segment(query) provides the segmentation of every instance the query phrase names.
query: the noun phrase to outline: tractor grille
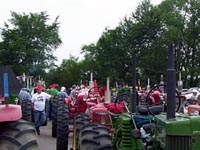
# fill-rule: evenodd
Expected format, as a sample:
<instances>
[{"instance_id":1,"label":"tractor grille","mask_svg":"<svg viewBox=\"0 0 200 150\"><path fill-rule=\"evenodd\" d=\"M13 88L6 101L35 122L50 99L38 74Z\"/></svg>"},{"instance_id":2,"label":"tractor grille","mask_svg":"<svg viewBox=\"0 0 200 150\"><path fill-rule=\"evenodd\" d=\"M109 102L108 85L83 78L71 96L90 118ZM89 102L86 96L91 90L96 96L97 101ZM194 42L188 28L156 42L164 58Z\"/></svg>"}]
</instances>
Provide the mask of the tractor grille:
<instances>
[{"instance_id":1,"label":"tractor grille","mask_svg":"<svg viewBox=\"0 0 200 150\"><path fill-rule=\"evenodd\" d=\"M169 136L169 134L166 138L166 142L167 150L190 150L191 141L191 137L189 136Z\"/></svg>"},{"instance_id":2,"label":"tractor grille","mask_svg":"<svg viewBox=\"0 0 200 150\"><path fill-rule=\"evenodd\" d=\"M122 129L122 149L126 149L127 150L131 149L131 138L132 140L131 135L131 125L130 120L125 120L124 122L123 120Z\"/></svg>"},{"instance_id":3,"label":"tractor grille","mask_svg":"<svg viewBox=\"0 0 200 150\"><path fill-rule=\"evenodd\" d=\"M111 121L109 120L111 120L109 115L108 112L98 111L97 111L93 113L92 118L92 122L103 124L109 126L107 127L111 127Z\"/></svg>"}]
</instances>

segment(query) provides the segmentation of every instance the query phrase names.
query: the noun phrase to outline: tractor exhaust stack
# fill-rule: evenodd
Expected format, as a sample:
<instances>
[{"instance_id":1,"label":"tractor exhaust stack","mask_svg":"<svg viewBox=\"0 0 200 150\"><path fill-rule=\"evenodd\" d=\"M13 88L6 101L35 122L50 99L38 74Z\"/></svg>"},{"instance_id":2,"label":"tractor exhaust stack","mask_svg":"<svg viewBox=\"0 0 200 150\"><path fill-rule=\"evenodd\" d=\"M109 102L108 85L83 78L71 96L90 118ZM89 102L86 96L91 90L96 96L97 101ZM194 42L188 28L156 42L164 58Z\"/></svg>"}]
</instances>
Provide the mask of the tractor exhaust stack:
<instances>
[{"instance_id":1,"label":"tractor exhaust stack","mask_svg":"<svg viewBox=\"0 0 200 150\"><path fill-rule=\"evenodd\" d=\"M132 86L132 97L131 106L132 110L130 111L135 112L136 112L137 101L137 97L136 84L136 58L137 57L133 56L132 61L133 71Z\"/></svg>"},{"instance_id":2,"label":"tractor exhaust stack","mask_svg":"<svg viewBox=\"0 0 200 150\"><path fill-rule=\"evenodd\" d=\"M107 81L106 84L107 82L106 86L105 97L105 104L107 104L111 103L111 93L109 84L110 80L109 82L109 77L107 77Z\"/></svg>"},{"instance_id":3,"label":"tractor exhaust stack","mask_svg":"<svg viewBox=\"0 0 200 150\"><path fill-rule=\"evenodd\" d=\"M167 78L167 119L175 118L175 111L176 99L175 95L176 89L176 84L175 86L176 82L175 76L174 61L174 50L173 45L170 45L168 48L168 61Z\"/></svg>"}]
</instances>

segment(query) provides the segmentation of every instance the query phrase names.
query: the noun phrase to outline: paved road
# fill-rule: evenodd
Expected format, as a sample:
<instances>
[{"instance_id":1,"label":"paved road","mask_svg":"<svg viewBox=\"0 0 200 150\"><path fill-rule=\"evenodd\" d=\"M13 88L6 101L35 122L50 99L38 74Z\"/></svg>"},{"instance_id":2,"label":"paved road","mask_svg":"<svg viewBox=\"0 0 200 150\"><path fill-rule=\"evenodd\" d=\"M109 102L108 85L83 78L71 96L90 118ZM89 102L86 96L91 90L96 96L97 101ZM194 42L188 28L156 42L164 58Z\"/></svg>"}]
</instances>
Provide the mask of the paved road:
<instances>
[{"instance_id":1,"label":"paved road","mask_svg":"<svg viewBox=\"0 0 200 150\"><path fill-rule=\"evenodd\" d=\"M51 132L52 122L50 121L49 120L47 126L43 126L40 128L40 132L41 132L39 136L38 137L38 143L40 150L56 150L56 138L54 138L51 136ZM68 141L69 139L69 144L68 148L72 147L71 146L71 133L69 137Z\"/></svg>"}]
</instances>

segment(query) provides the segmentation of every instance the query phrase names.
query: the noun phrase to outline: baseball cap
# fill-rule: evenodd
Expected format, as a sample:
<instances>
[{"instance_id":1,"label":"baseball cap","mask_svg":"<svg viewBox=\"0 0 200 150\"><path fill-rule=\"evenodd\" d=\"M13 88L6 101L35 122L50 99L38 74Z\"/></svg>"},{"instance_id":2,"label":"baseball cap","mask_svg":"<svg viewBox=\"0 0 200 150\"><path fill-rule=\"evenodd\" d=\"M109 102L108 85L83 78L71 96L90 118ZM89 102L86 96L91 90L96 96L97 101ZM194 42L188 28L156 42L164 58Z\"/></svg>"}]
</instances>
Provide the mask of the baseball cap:
<instances>
[{"instance_id":1,"label":"baseball cap","mask_svg":"<svg viewBox=\"0 0 200 150\"><path fill-rule=\"evenodd\" d=\"M49 88L57 88L58 86L59 85L54 83L50 85L49 84Z\"/></svg>"},{"instance_id":2,"label":"baseball cap","mask_svg":"<svg viewBox=\"0 0 200 150\"><path fill-rule=\"evenodd\" d=\"M39 85L34 88L38 91L42 91L43 87L40 85Z\"/></svg>"}]
</instances>

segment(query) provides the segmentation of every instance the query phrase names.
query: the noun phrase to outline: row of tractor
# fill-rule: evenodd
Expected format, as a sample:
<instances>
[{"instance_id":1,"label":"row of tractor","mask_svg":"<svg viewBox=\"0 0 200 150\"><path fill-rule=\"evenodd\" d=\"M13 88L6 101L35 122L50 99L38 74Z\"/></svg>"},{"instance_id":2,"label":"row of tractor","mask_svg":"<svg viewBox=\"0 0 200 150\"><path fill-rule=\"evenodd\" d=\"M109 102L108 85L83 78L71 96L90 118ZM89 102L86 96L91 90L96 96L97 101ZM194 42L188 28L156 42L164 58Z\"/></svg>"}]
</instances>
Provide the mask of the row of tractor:
<instances>
[{"instance_id":1,"label":"row of tractor","mask_svg":"<svg viewBox=\"0 0 200 150\"><path fill-rule=\"evenodd\" d=\"M168 53L167 84L159 84L144 92L136 90L136 58L133 56L133 76L132 89L130 89L119 92L115 98L111 98L111 93L109 90L109 78L107 78L107 84L106 89L102 92L98 87L96 81L90 81L90 89L77 90L76 99L70 97L64 98L61 96L56 96L52 102L52 137L56 137L56 150L107 150L198 150L200 143L200 118L199 113L200 107L195 102L185 98L180 92L176 90L175 72L174 65L174 51L173 47L169 46ZM13 73L8 68L2 68L0 83L0 149L7 150L11 149L14 150L34 150L38 149L37 138L35 129L31 123L31 107L27 100L20 103L14 102L10 97L10 93L18 93L21 87L15 84ZM72 134L72 145L68 145L69 134Z\"/></svg>"},{"instance_id":2,"label":"row of tractor","mask_svg":"<svg viewBox=\"0 0 200 150\"><path fill-rule=\"evenodd\" d=\"M200 116L193 113L184 113L183 109L190 108L191 103L185 99L180 92L176 91L173 48L169 45L168 56L167 84L160 84L148 90L145 95L145 99L141 100L136 88L136 61L133 57L133 80L131 93L119 93L117 97L112 101L108 98L109 92L102 97L96 89L95 91L93 86L88 92L78 94L75 102L69 98L65 99L58 97L54 100L55 105L52 126L52 136L57 138L57 150L66 150L70 148L72 150L149 150L197 150L200 145ZM70 133L73 133L73 141L71 146L68 146L68 137ZM191 107L196 110L200 107ZM109 90L108 85L106 90Z\"/></svg>"}]
</instances>

